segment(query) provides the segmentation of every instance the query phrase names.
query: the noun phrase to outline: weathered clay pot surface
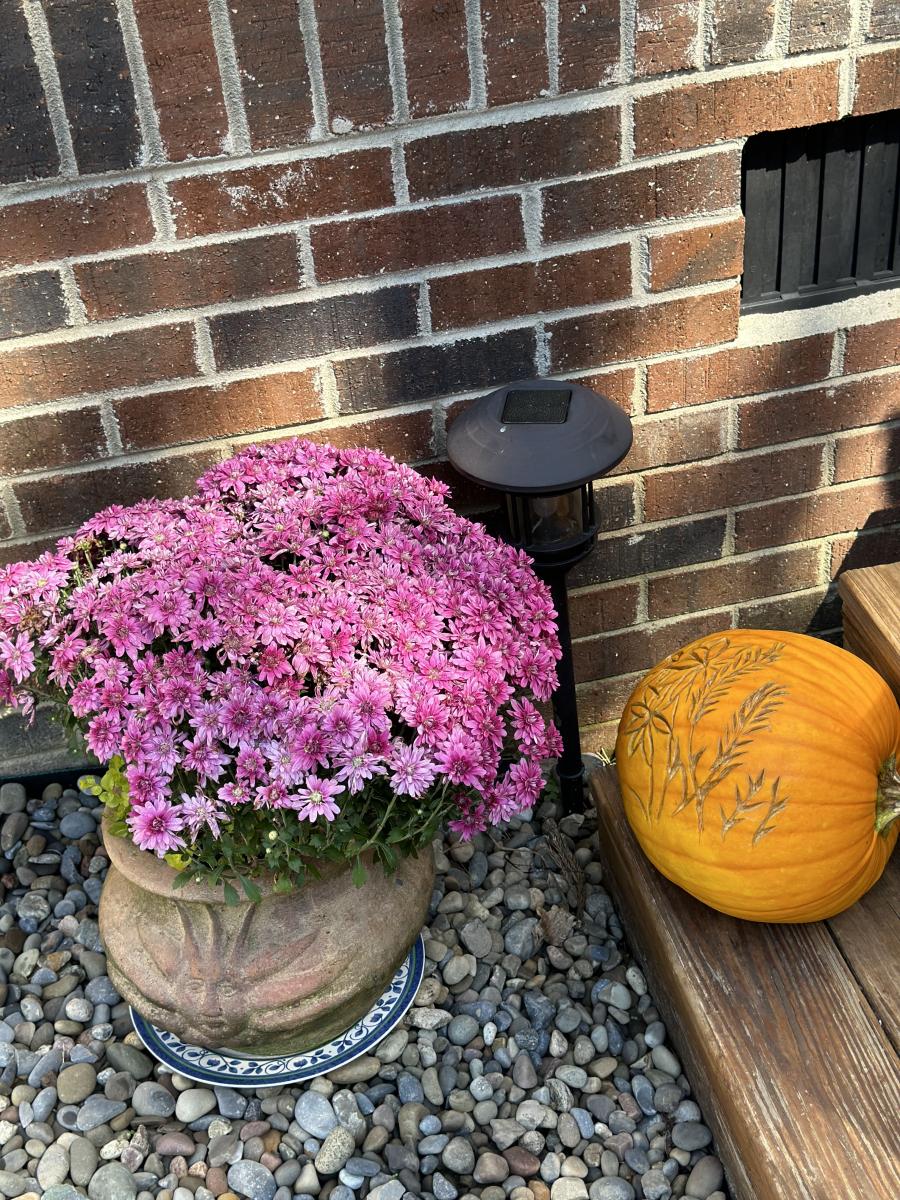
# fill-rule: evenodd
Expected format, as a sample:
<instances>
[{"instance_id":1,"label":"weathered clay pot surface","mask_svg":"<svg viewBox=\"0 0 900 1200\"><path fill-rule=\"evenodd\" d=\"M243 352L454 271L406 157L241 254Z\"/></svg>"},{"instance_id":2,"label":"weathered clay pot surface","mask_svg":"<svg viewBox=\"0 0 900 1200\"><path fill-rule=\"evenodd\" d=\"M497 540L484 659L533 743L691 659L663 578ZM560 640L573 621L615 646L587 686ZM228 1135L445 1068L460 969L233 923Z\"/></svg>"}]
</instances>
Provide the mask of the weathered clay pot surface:
<instances>
[{"instance_id":1,"label":"weathered clay pot surface","mask_svg":"<svg viewBox=\"0 0 900 1200\"><path fill-rule=\"evenodd\" d=\"M112 836L104 825L104 840L111 862L99 907L100 931L106 947L109 975L120 994L148 1020L190 1043L260 1054L299 1052L323 1044L356 1022L383 992L425 922L434 876L432 851L402 862L396 874L387 877L377 864L368 863L368 879L361 889L353 886L348 867L324 866L321 880L312 880L295 893L280 895L259 879L262 901L226 906L222 889L195 882L174 890L175 871L154 855L139 850L129 839Z\"/></svg>"}]
</instances>

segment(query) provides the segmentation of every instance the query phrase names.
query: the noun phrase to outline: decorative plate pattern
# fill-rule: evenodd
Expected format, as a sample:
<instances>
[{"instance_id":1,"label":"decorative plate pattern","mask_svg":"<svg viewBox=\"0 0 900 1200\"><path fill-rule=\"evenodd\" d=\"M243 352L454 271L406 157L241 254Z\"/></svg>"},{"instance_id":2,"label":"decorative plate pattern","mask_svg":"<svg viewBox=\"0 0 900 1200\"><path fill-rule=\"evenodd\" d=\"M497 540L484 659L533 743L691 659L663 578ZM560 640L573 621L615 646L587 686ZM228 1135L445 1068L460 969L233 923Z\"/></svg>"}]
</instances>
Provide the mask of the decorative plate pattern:
<instances>
[{"instance_id":1,"label":"decorative plate pattern","mask_svg":"<svg viewBox=\"0 0 900 1200\"><path fill-rule=\"evenodd\" d=\"M314 1050L294 1055L266 1057L247 1057L184 1043L174 1035L151 1024L132 1008L131 1017L136 1032L147 1049L164 1065L193 1080L214 1085L253 1089L300 1083L346 1065L378 1044L399 1022L411 1005L424 975L425 955L423 938L420 934L388 988L364 1017L336 1039Z\"/></svg>"}]
</instances>

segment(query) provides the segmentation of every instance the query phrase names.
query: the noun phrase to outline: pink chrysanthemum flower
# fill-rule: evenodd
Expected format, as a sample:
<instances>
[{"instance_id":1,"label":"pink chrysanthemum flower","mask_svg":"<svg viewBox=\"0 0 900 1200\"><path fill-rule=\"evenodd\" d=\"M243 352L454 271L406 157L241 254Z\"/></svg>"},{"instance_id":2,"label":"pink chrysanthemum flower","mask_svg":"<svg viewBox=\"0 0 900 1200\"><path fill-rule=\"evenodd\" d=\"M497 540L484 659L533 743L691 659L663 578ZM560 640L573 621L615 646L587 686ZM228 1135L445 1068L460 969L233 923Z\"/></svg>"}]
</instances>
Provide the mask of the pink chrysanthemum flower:
<instances>
[{"instance_id":1,"label":"pink chrysanthemum flower","mask_svg":"<svg viewBox=\"0 0 900 1200\"><path fill-rule=\"evenodd\" d=\"M166 853L176 850L183 845L183 840L179 835L185 823L177 808L165 800L151 801L138 808L133 808L127 819L136 843L142 850L150 850L160 856Z\"/></svg>"},{"instance_id":2,"label":"pink chrysanthemum flower","mask_svg":"<svg viewBox=\"0 0 900 1200\"><path fill-rule=\"evenodd\" d=\"M345 789L331 780L309 775L306 779L305 786L298 789L297 796L300 802L296 813L301 820L313 821L322 816L329 822L333 821L340 810L333 797L342 793Z\"/></svg>"}]
</instances>

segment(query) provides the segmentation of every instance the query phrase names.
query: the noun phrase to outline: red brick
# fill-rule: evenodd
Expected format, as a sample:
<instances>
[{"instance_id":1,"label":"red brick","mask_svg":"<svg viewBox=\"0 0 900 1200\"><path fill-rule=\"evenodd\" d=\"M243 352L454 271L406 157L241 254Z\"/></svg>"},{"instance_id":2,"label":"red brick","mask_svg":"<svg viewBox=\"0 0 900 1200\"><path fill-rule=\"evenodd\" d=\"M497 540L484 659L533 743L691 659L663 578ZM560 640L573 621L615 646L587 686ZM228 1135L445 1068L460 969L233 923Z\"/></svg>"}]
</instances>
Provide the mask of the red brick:
<instances>
[{"instance_id":1,"label":"red brick","mask_svg":"<svg viewBox=\"0 0 900 1200\"><path fill-rule=\"evenodd\" d=\"M102 252L143 244L151 240L154 232L144 188L135 184L126 184L118 187L80 191L68 196L29 201L0 208L0 267L31 264L45 260Z\"/></svg>"},{"instance_id":2,"label":"red brick","mask_svg":"<svg viewBox=\"0 0 900 1200\"><path fill-rule=\"evenodd\" d=\"M854 327L848 330L846 344L844 364L844 373L851 374L871 370L900 363L900 318Z\"/></svg>"},{"instance_id":3,"label":"red brick","mask_svg":"<svg viewBox=\"0 0 900 1200\"><path fill-rule=\"evenodd\" d=\"M841 482L884 475L900 470L900 426L896 425L841 435L836 440L834 482Z\"/></svg>"},{"instance_id":4,"label":"red brick","mask_svg":"<svg viewBox=\"0 0 900 1200\"><path fill-rule=\"evenodd\" d=\"M791 11L790 22L789 53L797 53L848 46L852 17L852 8L843 0L794 0Z\"/></svg>"},{"instance_id":5,"label":"red brick","mask_svg":"<svg viewBox=\"0 0 900 1200\"><path fill-rule=\"evenodd\" d=\"M549 77L546 49L546 17L543 0L481 0L482 33L488 104L501 105L537 97L548 88Z\"/></svg>"},{"instance_id":6,"label":"red brick","mask_svg":"<svg viewBox=\"0 0 900 1200\"><path fill-rule=\"evenodd\" d=\"M564 308L577 307L624 298L631 293L630 245L624 244L543 260L537 263L518 263L503 267L473 271L432 279L429 284L433 328L441 330Z\"/></svg>"},{"instance_id":7,"label":"red brick","mask_svg":"<svg viewBox=\"0 0 900 1200\"><path fill-rule=\"evenodd\" d=\"M597 525L600 533L617 532L635 522L636 512L634 480L604 479L593 484Z\"/></svg>"},{"instance_id":8,"label":"red brick","mask_svg":"<svg viewBox=\"0 0 900 1200\"><path fill-rule=\"evenodd\" d=\"M812 66L786 69L704 83L693 83L638 97L635 101L635 146L637 155L654 154L702 146L749 135L764 129L779 129L810 125L837 118L838 63L827 62Z\"/></svg>"},{"instance_id":9,"label":"red brick","mask_svg":"<svg viewBox=\"0 0 900 1200\"><path fill-rule=\"evenodd\" d=\"M635 624L638 619L638 606L640 595L640 588L638 582L630 582L577 590L570 595L570 624L573 638L592 636L599 633L623 628Z\"/></svg>"},{"instance_id":10,"label":"red brick","mask_svg":"<svg viewBox=\"0 0 900 1200\"><path fill-rule=\"evenodd\" d=\"M642 528L638 534L633 529L600 537L596 549L584 560L574 568L568 578L570 587L617 581L689 564L715 560L721 557L726 529L726 518L722 513L693 520L677 520L651 528Z\"/></svg>"},{"instance_id":11,"label":"red brick","mask_svg":"<svg viewBox=\"0 0 900 1200\"><path fill-rule=\"evenodd\" d=\"M542 117L482 128L475 128L418 138L406 144L406 165L411 197L415 199L431 198L471 191L481 187L507 186L599 170L614 165L619 157L619 112L617 108L605 107L588 111Z\"/></svg>"},{"instance_id":12,"label":"red brick","mask_svg":"<svg viewBox=\"0 0 900 1200\"><path fill-rule=\"evenodd\" d=\"M31 472L79 464L103 458L107 452L107 441L98 407L88 408L24 417L0 424L0 475L13 476Z\"/></svg>"},{"instance_id":13,"label":"red brick","mask_svg":"<svg viewBox=\"0 0 900 1200\"><path fill-rule=\"evenodd\" d=\"M246 113L253 149L294 145L307 141L313 122L311 95L304 44L299 24L296 0L267 0L263 5L229 4L229 13L241 80Z\"/></svg>"},{"instance_id":14,"label":"red brick","mask_svg":"<svg viewBox=\"0 0 900 1200\"><path fill-rule=\"evenodd\" d=\"M418 462L433 455L433 415L430 407L422 410L380 417L376 416L369 420L339 425L323 424L306 427L297 432L302 436L315 441L326 442L338 447L365 447L378 450L407 463Z\"/></svg>"},{"instance_id":15,"label":"red brick","mask_svg":"<svg viewBox=\"0 0 900 1200\"><path fill-rule=\"evenodd\" d=\"M221 458L218 452L204 451L181 456L169 456L145 463L122 463L115 466L17 483L14 488L27 533L66 529L83 522L99 510L112 504L131 504L148 497L179 497L193 492L198 476Z\"/></svg>"},{"instance_id":16,"label":"red brick","mask_svg":"<svg viewBox=\"0 0 900 1200\"><path fill-rule=\"evenodd\" d=\"M0 278L0 339L18 337L63 327L68 321L59 272L53 271L35 271L17 276Z\"/></svg>"},{"instance_id":17,"label":"red brick","mask_svg":"<svg viewBox=\"0 0 900 1200\"><path fill-rule=\"evenodd\" d=\"M817 547L804 547L761 556L729 560L707 567L650 577L648 598L649 620L654 621L704 610L736 605L748 600L801 590L818 583L820 554Z\"/></svg>"},{"instance_id":18,"label":"red brick","mask_svg":"<svg viewBox=\"0 0 900 1200\"><path fill-rule=\"evenodd\" d=\"M644 478L646 520L651 521L733 507L751 501L809 491L819 486L822 474L823 450L822 445L805 445L782 450L742 455L729 461L714 460L711 464L696 464L647 474Z\"/></svg>"},{"instance_id":19,"label":"red brick","mask_svg":"<svg viewBox=\"0 0 900 1200\"><path fill-rule=\"evenodd\" d=\"M637 418L633 420L634 442L624 462L615 469L617 473L640 471L713 457L725 451L724 413L720 410L702 409L697 411L677 412L665 418Z\"/></svg>"},{"instance_id":20,"label":"red brick","mask_svg":"<svg viewBox=\"0 0 900 1200\"><path fill-rule=\"evenodd\" d=\"M840 626L839 606L836 597L824 583L810 590L763 601L739 606L737 612L737 626L743 628L768 629L815 633L836 629Z\"/></svg>"},{"instance_id":21,"label":"red brick","mask_svg":"<svg viewBox=\"0 0 900 1200\"><path fill-rule=\"evenodd\" d=\"M798 393L788 393L761 400L745 401L738 408L739 430L738 445L742 448L755 447L833 432L844 431L889 420L900 411L900 371L832 384L825 387Z\"/></svg>"},{"instance_id":22,"label":"red brick","mask_svg":"<svg viewBox=\"0 0 900 1200\"><path fill-rule=\"evenodd\" d=\"M577 699L583 749L587 749L586 735L599 737L598 747L611 751L615 743L616 732L625 704L642 677L643 671L622 676L587 682L577 687Z\"/></svg>"},{"instance_id":23,"label":"red brick","mask_svg":"<svg viewBox=\"0 0 900 1200\"><path fill-rule=\"evenodd\" d=\"M398 0L402 25L407 88L410 115L415 118L465 108L470 98L470 89L465 0Z\"/></svg>"},{"instance_id":24,"label":"red brick","mask_svg":"<svg viewBox=\"0 0 900 1200\"><path fill-rule=\"evenodd\" d=\"M53 552L56 548L59 537L59 532L52 535L9 544L0 544L0 565L6 565L17 562L34 560L47 551ZM0 515L0 526L5 527L5 519Z\"/></svg>"},{"instance_id":25,"label":"red brick","mask_svg":"<svg viewBox=\"0 0 900 1200\"><path fill-rule=\"evenodd\" d=\"M270 164L180 179L170 185L178 236L186 237L245 229L383 207L394 202L389 150L375 149L304 160L286 164Z\"/></svg>"},{"instance_id":26,"label":"red brick","mask_svg":"<svg viewBox=\"0 0 900 1200\"><path fill-rule=\"evenodd\" d=\"M518 197L504 196L418 210L402 210L364 219L322 224L314 227L311 234L313 254L317 280L324 282L413 269L435 263L450 262L524 249L524 231Z\"/></svg>"},{"instance_id":27,"label":"red brick","mask_svg":"<svg viewBox=\"0 0 900 1200\"><path fill-rule=\"evenodd\" d=\"M115 401L114 407L125 451L142 450L162 446L211 440L296 425L325 416L317 386L317 371L304 370L155 393L132 396Z\"/></svg>"},{"instance_id":28,"label":"red brick","mask_svg":"<svg viewBox=\"0 0 900 1200\"><path fill-rule=\"evenodd\" d=\"M362 128L382 125L393 116L393 102L390 84L382 0L315 0L321 59L332 130L345 133L347 124Z\"/></svg>"},{"instance_id":29,"label":"red brick","mask_svg":"<svg viewBox=\"0 0 900 1200\"><path fill-rule=\"evenodd\" d=\"M831 573L834 577L847 570L896 562L900 559L900 524L888 528L872 531L861 531L856 537L837 540L832 546Z\"/></svg>"},{"instance_id":30,"label":"red brick","mask_svg":"<svg viewBox=\"0 0 900 1200\"><path fill-rule=\"evenodd\" d=\"M448 344L422 345L368 357L348 359L334 364L341 414L360 412L483 389L487 391L511 379L528 378L535 374L535 342L533 329L513 329L487 336L461 339Z\"/></svg>"},{"instance_id":31,"label":"red brick","mask_svg":"<svg viewBox=\"0 0 900 1200\"><path fill-rule=\"evenodd\" d=\"M232 300L248 299L297 290L300 285L296 240L291 234L283 234L169 252L142 254L117 259L85 263L75 266L75 276L89 317L92 321L170 309L187 308Z\"/></svg>"},{"instance_id":32,"label":"red brick","mask_svg":"<svg viewBox=\"0 0 900 1200\"><path fill-rule=\"evenodd\" d=\"M638 77L650 76L685 70L693 65L699 26L700 6L698 0L638 0L635 37L635 72Z\"/></svg>"},{"instance_id":33,"label":"red brick","mask_svg":"<svg viewBox=\"0 0 900 1200\"><path fill-rule=\"evenodd\" d=\"M660 626L642 626L609 635L579 640L573 646L576 681L581 682L648 670L668 655L699 637L731 627L730 614L725 612L704 614L670 622Z\"/></svg>"},{"instance_id":34,"label":"red brick","mask_svg":"<svg viewBox=\"0 0 900 1200\"><path fill-rule=\"evenodd\" d=\"M559 61L559 87L562 92L597 88L617 81L620 47L620 19L619 0L560 0L558 23Z\"/></svg>"},{"instance_id":35,"label":"red brick","mask_svg":"<svg viewBox=\"0 0 900 1200\"><path fill-rule=\"evenodd\" d=\"M714 0L712 19L712 37L709 58L714 65L738 62L749 62L765 56L774 30L774 0Z\"/></svg>"},{"instance_id":36,"label":"red brick","mask_svg":"<svg viewBox=\"0 0 900 1200\"><path fill-rule=\"evenodd\" d=\"M875 39L890 39L900 37L900 9L895 0L875 0L871 12L869 26L869 37Z\"/></svg>"},{"instance_id":37,"label":"red brick","mask_svg":"<svg viewBox=\"0 0 900 1200\"><path fill-rule=\"evenodd\" d=\"M797 386L825 379L830 369L833 335L823 334L795 340L745 348L737 348L665 362L650 364L648 368L648 410L653 412Z\"/></svg>"},{"instance_id":38,"label":"red brick","mask_svg":"<svg viewBox=\"0 0 900 1200\"><path fill-rule=\"evenodd\" d=\"M892 49L881 52L862 55L857 60L856 94L853 110L855 115L884 111L900 107L900 49Z\"/></svg>"},{"instance_id":39,"label":"red brick","mask_svg":"<svg viewBox=\"0 0 900 1200\"><path fill-rule=\"evenodd\" d=\"M225 150L228 125L208 6L198 0L133 0L162 139L169 161L222 154Z\"/></svg>"},{"instance_id":40,"label":"red brick","mask_svg":"<svg viewBox=\"0 0 900 1200\"><path fill-rule=\"evenodd\" d=\"M54 175L59 169L59 157L49 116L41 79L22 6L7 3L2 10L2 46L3 68L0 72L0 111L3 115L2 136L0 143L0 185Z\"/></svg>"},{"instance_id":41,"label":"red brick","mask_svg":"<svg viewBox=\"0 0 900 1200\"><path fill-rule=\"evenodd\" d=\"M193 327L188 323L121 332L104 337L87 337L18 350L0 355L0 408L46 402L108 389L139 386L162 379L197 375L194 353Z\"/></svg>"},{"instance_id":42,"label":"red brick","mask_svg":"<svg viewBox=\"0 0 900 1200\"><path fill-rule=\"evenodd\" d=\"M740 156L731 150L652 166L633 168L599 177L551 186L543 191L543 237L546 242L566 241L590 234L643 225L653 221L701 214L736 205L740 197Z\"/></svg>"},{"instance_id":43,"label":"red brick","mask_svg":"<svg viewBox=\"0 0 900 1200\"><path fill-rule=\"evenodd\" d=\"M815 539L872 525L886 524L896 519L896 511L900 501L900 480L879 479L873 481L845 486L822 488L808 495L742 509L735 514L735 553L743 553L767 547Z\"/></svg>"},{"instance_id":44,"label":"red brick","mask_svg":"<svg viewBox=\"0 0 900 1200\"><path fill-rule=\"evenodd\" d=\"M578 377L577 382L618 404L626 413L631 414L634 405L635 387L635 368L627 367Z\"/></svg>"},{"instance_id":45,"label":"red brick","mask_svg":"<svg viewBox=\"0 0 900 1200\"><path fill-rule=\"evenodd\" d=\"M80 173L89 174L134 167L140 164L141 136L138 123L134 92L115 0L43 0L42 6L46 16L74 151Z\"/></svg>"},{"instance_id":46,"label":"red brick","mask_svg":"<svg viewBox=\"0 0 900 1200\"><path fill-rule=\"evenodd\" d=\"M651 237L649 241L650 275L650 290L657 291L738 277L742 272L744 222L742 216L720 223L703 225L687 230Z\"/></svg>"},{"instance_id":47,"label":"red brick","mask_svg":"<svg viewBox=\"0 0 900 1200\"><path fill-rule=\"evenodd\" d=\"M737 330L739 289L731 288L717 293L656 303L643 307L613 309L585 316L565 318L547 325L551 334L551 355L554 372L594 366L598 363L640 358L733 339Z\"/></svg>"}]
</instances>

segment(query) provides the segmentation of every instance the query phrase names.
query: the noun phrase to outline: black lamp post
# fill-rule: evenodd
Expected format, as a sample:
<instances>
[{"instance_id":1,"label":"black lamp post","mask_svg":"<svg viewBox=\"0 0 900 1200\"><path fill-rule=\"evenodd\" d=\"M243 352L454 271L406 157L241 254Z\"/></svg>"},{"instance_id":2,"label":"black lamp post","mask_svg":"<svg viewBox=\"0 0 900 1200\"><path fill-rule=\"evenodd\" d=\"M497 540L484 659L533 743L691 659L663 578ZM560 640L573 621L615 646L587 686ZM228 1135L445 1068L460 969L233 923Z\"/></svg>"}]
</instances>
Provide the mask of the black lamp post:
<instances>
[{"instance_id":1,"label":"black lamp post","mask_svg":"<svg viewBox=\"0 0 900 1200\"><path fill-rule=\"evenodd\" d=\"M609 471L625 457L632 443L631 419L611 401L577 384L536 378L503 387L476 401L454 421L448 433L447 453L451 464L465 477L505 494L510 541L533 557L536 571L549 585L557 614L558 631L563 654L558 667L559 683L552 700L563 743L563 753L556 765L564 810L575 811L583 804L583 774L565 574L592 550L597 530L592 480Z\"/></svg>"}]
</instances>

